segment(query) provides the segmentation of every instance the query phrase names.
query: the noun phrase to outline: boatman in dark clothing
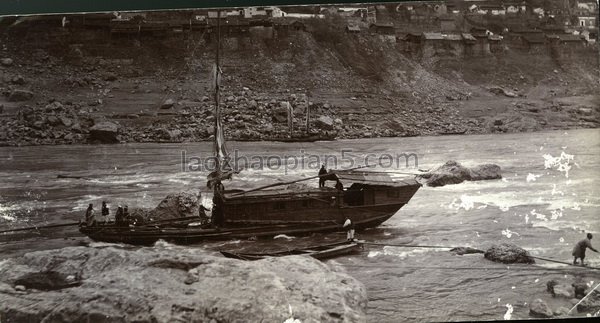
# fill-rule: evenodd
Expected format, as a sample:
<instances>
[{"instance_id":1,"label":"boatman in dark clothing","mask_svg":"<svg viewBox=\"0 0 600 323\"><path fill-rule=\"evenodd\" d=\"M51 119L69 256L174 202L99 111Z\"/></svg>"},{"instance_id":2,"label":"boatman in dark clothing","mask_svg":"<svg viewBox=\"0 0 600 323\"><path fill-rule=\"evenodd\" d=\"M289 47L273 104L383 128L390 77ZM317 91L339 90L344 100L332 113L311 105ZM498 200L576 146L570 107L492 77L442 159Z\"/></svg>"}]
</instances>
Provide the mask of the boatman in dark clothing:
<instances>
[{"instance_id":1,"label":"boatman in dark clothing","mask_svg":"<svg viewBox=\"0 0 600 323\"><path fill-rule=\"evenodd\" d=\"M125 217L123 208L119 205L116 212L115 219L116 224L122 224L126 221L124 221Z\"/></svg>"},{"instance_id":2,"label":"boatman in dark clothing","mask_svg":"<svg viewBox=\"0 0 600 323\"><path fill-rule=\"evenodd\" d=\"M103 201L102 204L101 213L104 218L106 222L108 222L108 218L109 214L110 213L108 208L107 205L106 201Z\"/></svg>"},{"instance_id":3,"label":"boatman in dark clothing","mask_svg":"<svg viewBox=\"0 0 600 323\"><path fill-rule=\"evenodd\" d=\"M354 241L354 237L355 227L353 222L348 218L347 217L343 225L343 228L347 230L347 241Z\"/></svg>"},{"instance_id":4,"label":"boatman in dark clothing","mask_svg":"<svg viewBox=\"0 0 600 323\"><path fill-rule=\"evenodd\" d=\"M86 211L85 216L85 221L87 226L91 226L95 224L94 213L93 204L90 203Z\"/></svg>"},{"instance_id":5,"label":"boatman in dark clothing","mask_svg":"<svg viewBox=\"0 0 600 323\"><path fill-rule=\"evenodd\" d=\"M588 248L597 253L599 251L592 247L591 242L591 240L593 236L591 233L587 233L587 237L584 239L578 242L573 249L572 255L574 256L573 264L576 265L577 263L577 259L580 258L582 266L585 266L584 261L586 249Z\"/></svg>"},{"instance_id":6,"label":"boatman in dark clothing","mask_svg":"<svg viewBox=\"0 0 600 323\"><path fill-rule=\"evenodd\" d=\"M319 188L324 187L325 185L325 176L323 176L328 174L328 173L326 169L324 164L323 164L319 171L318 176L319 174Z\"/></svg>"},{"instance_id":7,"label":"boatman in dark clothing","mask_svg":"<svg viewBox=\"0 0 600 323\"><path fill-rule=\"evenodd\" d=\"M335 188L340 191L343 191L343 183L342 185L341 181L338 180L336 183Z\"/></svg>"}]
</instances>

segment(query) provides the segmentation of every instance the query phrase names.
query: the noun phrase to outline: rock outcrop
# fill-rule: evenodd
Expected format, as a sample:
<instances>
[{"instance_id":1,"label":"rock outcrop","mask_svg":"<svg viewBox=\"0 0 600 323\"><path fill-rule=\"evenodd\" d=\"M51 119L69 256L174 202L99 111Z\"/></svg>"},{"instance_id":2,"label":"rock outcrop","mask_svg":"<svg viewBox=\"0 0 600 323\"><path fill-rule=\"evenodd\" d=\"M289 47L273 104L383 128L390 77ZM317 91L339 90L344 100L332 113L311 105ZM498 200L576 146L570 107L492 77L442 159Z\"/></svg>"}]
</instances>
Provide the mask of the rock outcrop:
<instances>
[{"instance_id":1,"label":"rock outcrop","mask_svg":"<svg viewBox=\"0 0 600 323\"><path fill-rule=\"evenodd\" d=\"M592 291L589 296L582 301L581 302L577 307L577 311L581 313L582 312L590 312L594 313L598 311L600 311L600 291L596 290Z\"/></svg>"},{"instance_id":2,"label":"rock outcrop","mask_svg":"<svg viewBox=\"0 0 600 323\"><path fill-rule=\"evenodd\" d=\"M200 202L197 196L189 193L182 192L178 193L170 194L161 201L155 209L134 209L130 210L130 218L139 222L143 222L172 219L186 217L200 216L199 221L207 221L208 219L204 217L205 215L200 212Z\"/></svg>"},{"instance_id":3,"label":"rock outcrop","mask_svg":"<svg viewBox=\"0 0 600 323\"><path fill-rule=\"evenodd\" d=\"M492 164L483 164L472 168L468 168L455 161L451 160L434 170L424 174L417 176L417 179L424 182L428 185L434 187L442 186L450 184L456 184L461 183L464 181L471 181L497 179L502 178L501 173L501 169L498 165Z\"/></svg>"},{"instance_id":4,"label":"rock outcrop","mask_svg":"<svg viewBox=\"0 0 600 323\"><path fill-rule=\"evenodd\" d=\"M315 120L315 126L320 129L327 130L333 130L334 128L334 121L331 117L327 116L321 116Z\"/></svg>"},{"instance_id":5,"label":"rock outcrop","mask_svg":"<svg viewBox=\"0 0 600 323\"><path fill-rule=\"evenodd\" d=\"M96 244L91 247L72 247L55 250L34 252L0 262L0 312L6 322L30 322L34 321L63 322L132 322L164 322L183 321L206 322L282 322L291 318L306 322L364 322L367 299L365 287L355 279L310 257L294 256L248 262L213 256L198 248L186 248L158 242L154 247L131 249L114 245ZM17 284L35 275L37 284L26 286Z\"/></svg>"},{"instance_id":6,"label":"rock outcrop","mask_svg":"<svg viewBox=\"0 0 600 323\"><path fill-rule=\"evenodd\" d=\"M33 92L26 90L18 89L16 89L9 93L8 100L13 102L26 101L31 100L33 97Z\"/></svg>"},{"instance_id":7,"label":"rock outcrop","mask_svg":"<svg viewBox=\"0 0 600 323\"><path fill-rule=\"evenodd\" d=\"M115 123L106 121L108 122L103 122L96 124L92 127L89 130L90 135L89 139L92 141L98 141L104 143L115 143L119 142L118 138L119 126Z\"/></svg>"},{"instance_id":8,"label":"rock outcrop","mask_svg":"<svg viewBox=\"0 0 600 323\"><path fill-rule=\"evenodd\" d=\"M532 264L536 262L530 255L528 251L517 246L512 244L503 243L499 245L494 245L490 248L484 253L484 257L489 260L508 264L515 263L523 263Z\"/></svg>"},{"instance_id":9,"label":"rock outcrop","mask_svg":"<svg viewBox=\"0 0 600 323\"><path fill-rule=\"evenodd\" d=\"M553 317L553 312L547 304L543 300L539 299L535 299L529 306L530 310L529 314L533 317L538 318L549 318Z\"/></svg>"}]
</instances>

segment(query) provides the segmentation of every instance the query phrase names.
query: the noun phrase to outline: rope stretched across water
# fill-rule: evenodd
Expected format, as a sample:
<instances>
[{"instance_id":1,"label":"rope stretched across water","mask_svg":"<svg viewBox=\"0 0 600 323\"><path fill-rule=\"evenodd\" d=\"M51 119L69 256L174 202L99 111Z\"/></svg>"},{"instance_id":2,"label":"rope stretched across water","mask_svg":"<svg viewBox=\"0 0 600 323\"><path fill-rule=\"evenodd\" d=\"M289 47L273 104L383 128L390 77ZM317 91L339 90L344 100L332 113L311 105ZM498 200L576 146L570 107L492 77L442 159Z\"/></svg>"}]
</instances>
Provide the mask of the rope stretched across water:
<instances>
[{"instance_id":1,"label":"rope stretched across water","mask_svg":"<svg viewBox=\"0 0 600 323\"><path fill-rule=\"evenodd\" d=\"M362 244L367 245L389 246L396 247L426 248L441 249L463 249L468 250L468 253L485 253L485 251L478 249L470 247L441 246L437 245L426 245L404 244L390 244L367 242L361 242ZM545 261L563 264L580 268L584 268L594 270L600 270L600 267L580 266L573 264L573 263L556 260L542 257L534 256L529 255L528 257Z\"/></svg>"}]
</instances>

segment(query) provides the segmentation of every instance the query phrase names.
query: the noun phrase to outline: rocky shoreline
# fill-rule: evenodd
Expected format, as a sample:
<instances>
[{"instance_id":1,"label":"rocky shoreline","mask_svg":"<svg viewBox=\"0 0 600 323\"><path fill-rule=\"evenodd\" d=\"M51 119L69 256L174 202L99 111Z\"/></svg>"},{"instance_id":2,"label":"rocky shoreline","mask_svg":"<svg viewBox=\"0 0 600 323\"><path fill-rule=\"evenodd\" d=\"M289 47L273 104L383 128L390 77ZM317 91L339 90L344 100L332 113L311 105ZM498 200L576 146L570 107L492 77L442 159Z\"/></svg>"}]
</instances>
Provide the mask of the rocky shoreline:
<instances>
[{"instance_id":1,"label":"rocky shoreline","mask_svg":"<svg viewBox=\"0 0 600 323\"><path fill-rule=\"evenodd\" d=\"M213 255L203 249L182 247L159 242L153 247L134 248L117 245L91 243L91 245L28 253L21 257L0 261L0 310L3 320L11 322L37 321L152 322L192 321L213 322L235 322L262 321L279 322L299 320L303 322L365 322L367 295L364 285L352 277L313 258L297 256L273 258L251 262L230 259Z\"/></svg>"},{"instance_id":2,"label":"rocky shoreline","mask_svg":"<svg viewBox=\"0 0 600 323\"><path fill-rule=\"evenodd\" d=\"M315 95L306 87L281 87L269 89L255 81L246 85L232 77L228 77L221 96L222 116L227 140L258 141L299 140L307 136L306 119L309 110L311 139L344 139L498 133L598 127L600 118L600 97L583 93L565 97L536 98L505 87L478 87L475 93L466 93L462 90L451 96L448 91L423 93L392 93L384 90L371 92L352 91ZM209 87L201 89L191 76L184 78L157 72L152 75L144 74L140 67L131 65L121 66L119 62L96 66L62 65L58 59L43 53L41 59L23 57L17 62L7 57L0 61L0 91L4 97L0 102L0 146L62 145L69 144L169 142L194 142L211 140L214 129L214 104ZM292 111L294 130L290 133L288 122L288 111ZM199 83L206 86L207 79ZM46 88L50 83L54 88Z\"/></svg>"},{"instance_id":3,"label":"rocky shoreline","mask_svg":"<svg viewBox=\"0 0 600 323\"><path fill-rule=\"evenodd\" d=\"M196 142L212 140L214 129L213 105L209 103L207 97L203 97L198 106L187 105L183 102L175 103L169 98L157 112L145 111L135 114L102 113L102 100L91 104L53 101L46 104L40 103L34 106L26 105L20 107L14 116L5 117L0 127L0 146L21 146L82 144ZM526 128L520 128L498 118L488 124L456 117L452 124L437 123L443 116L433 108L421 117L430 125L423 127L415 124L415 116L406 115L406 118L390 118L381 125L373 126L361 124L360 119L368 118L370 113L343 115L338 108L327 104L315 104L307 100L306 96L291 96L289 101L280 101L263 96L255 97L246 95L240 97L228 96L224 110L225 135L227 140L242 141L289 141L293 139L303 141L303 137L317 140L423 136L432 135L450 135L519 132L581 128L573 125ZM291 102L294 107L294 124L299 125L291 134L287 122L287 110L286 105ZM315 119L311 121L310 136L306 136L305 112L309 107ZM574 114L587 118L599 113L589 108L581 109ZM595 124L587 124L583 128L595 127Z\"/></svg>"}]
</instances>

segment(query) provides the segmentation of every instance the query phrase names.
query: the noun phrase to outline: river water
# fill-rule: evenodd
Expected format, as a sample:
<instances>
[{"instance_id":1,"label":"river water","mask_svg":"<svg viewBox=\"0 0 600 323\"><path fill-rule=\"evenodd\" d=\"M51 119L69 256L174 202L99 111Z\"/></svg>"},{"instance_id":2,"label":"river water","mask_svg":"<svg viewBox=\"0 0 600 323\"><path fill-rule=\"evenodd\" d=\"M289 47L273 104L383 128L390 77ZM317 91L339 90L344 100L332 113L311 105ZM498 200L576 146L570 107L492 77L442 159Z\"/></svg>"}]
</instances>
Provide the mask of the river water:
<instances>
[{"instance_id":1,"label":"river water","mask_svg":"<svg viewBox=\"0 0 600 323\"><path fill-rule=\"evenodd\" d=\"M280 179L292 180L315 175L324 154L338 156L338 168L364 164L367 154L371 163L384 153L393 155L416 154L418 161L411 157L407 168L403 158L389 167L389 157L384 156L378 170L391 172L396 177L437 166L448 160L456 160L467 166L492 162L502 167L503 180L471 182L437 188L423 187L405 207L380 227L357 233L359 239L389 245L405 243L448 246L470 246L484 250L495 243L510 242L527 249L534 255L570 262L572 246L589 231L600 235L600 129L510 134L368 139L310 143L230 142L228 148L256 165L260 159L271 164L262 170L244 170L237 177L236 183L225 183L226 187L252 187ZM205 185L206 171L197 170L198 159L211 155L211 143L101 145L95 146L0 147L0 229L79 220L89 202L99 208L102 200L131 207L153 207L169 193L185 191L195 193ZM443 249L406 248L372 245L359 254L327 261L333 266L339 266L364 283L369 293L368 320L374 322L410 322L464 320L492 320L528 318L528 303L539 297L548 300L551 307L564 306L564 301L548 299L545 284L550 279L582 279L591 285L600 281L600 272L539 261L537 265L502 265L485 260L480 254L456 256ZM88 241L74 228L69 227L45 232L0 236L0 255L16 256L28 251L82 244ZM261 249L287 248L320 240L344 239L342 233L307 237L280 237L272 240L220 242L193 246L213 251L225 248ZM287 168L276 166L276 156L302 156L286 161ZM600 267L600 255L588 251L588 262ZM332 169L335 165L331 157L327 162ZM598 247L600 238L591 241ZM303 159L305 168L297 166Z\"/></svg>"}]
</instances>

